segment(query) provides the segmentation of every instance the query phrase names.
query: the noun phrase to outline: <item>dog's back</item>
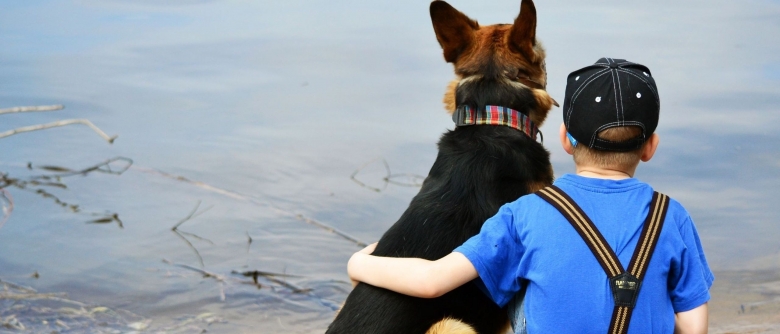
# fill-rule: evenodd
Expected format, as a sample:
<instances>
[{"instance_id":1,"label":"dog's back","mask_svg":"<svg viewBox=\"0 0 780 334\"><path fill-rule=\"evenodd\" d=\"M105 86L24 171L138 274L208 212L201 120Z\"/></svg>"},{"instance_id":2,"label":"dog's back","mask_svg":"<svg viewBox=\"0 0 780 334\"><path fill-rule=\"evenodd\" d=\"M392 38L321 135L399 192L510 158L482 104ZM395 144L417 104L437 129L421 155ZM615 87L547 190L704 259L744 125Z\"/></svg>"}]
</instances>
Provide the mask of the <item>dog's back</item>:
<instances>
[{"instance_id":1,"label":"dog's back","mask_svg":"<svg viewBox=\"0 0 780 334\"><path fill-rule=\"evenodd\" d=\"M445 133L439 143L439 153L421 189L402 216L383 236L373 254L380 256L423 258L433 260L443 257L479 231L484 221L496 213L500 206L552 183L552 174L548 152L531 137L513 128L504 126L466 126ZM445 60L454 64L457 78L448 88L444 103L452 113L458 105L484 109L488 105L502 106L522 112L540 126L554 102L544 90L546 83L544 52L535 39L536 13L531 0L524 0L515 25L497 25L482 27L443 1L434 1L431 5L431 15L438 40L444 50ZM327 333L454 333L454 329L430 328L444 319L451 318L469 325L479 333L501 333L508 325L506 312L490 300L475 283L466 284L438 298L424 299L411 297L361 283L351 293Z\"/></svg>"}]
</instances>

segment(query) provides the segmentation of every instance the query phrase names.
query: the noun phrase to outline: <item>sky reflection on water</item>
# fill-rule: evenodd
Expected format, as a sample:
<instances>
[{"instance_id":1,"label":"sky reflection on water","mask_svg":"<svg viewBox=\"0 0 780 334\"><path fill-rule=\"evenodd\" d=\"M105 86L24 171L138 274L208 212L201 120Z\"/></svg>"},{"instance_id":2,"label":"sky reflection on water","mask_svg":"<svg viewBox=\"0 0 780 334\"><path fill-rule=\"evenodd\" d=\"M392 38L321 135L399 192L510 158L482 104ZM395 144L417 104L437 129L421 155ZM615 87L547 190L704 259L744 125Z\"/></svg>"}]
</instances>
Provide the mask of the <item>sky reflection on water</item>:
<instances>
[{"instance_id":1,"label":"sky reflection on water","mask_svg":"<svg viewBox=\"0 0 780 334\"><path fill-rule=\"evenodd\" d=\"M452 75L432 32L426 1L234 1L75 1L0 1L0 107L65 103L65 111L1 116L2 130L67 118L88 118L118 139L111 147L83 127L71 127L0 139L0 170L14 176L27 175L26 162L82 168L117 155L135 160L134 168L122 176L95 175L67 180L69 189L55 191L58 196L83 206L87 212L118 212L126 227L86 225L93 216L66 212L34 194L11 189L17 206L9 222L0 230L0 277L43 288L58 289L81 299L127 309L148 316L157 312L171 316L203 309L219 309L215 286L159 262L162 258L191 265L198 263L192 251L169 231L199 201L214 208L183 227L214 242L196 241L207 269L224 274L243 268L295 273L307 278L297 281L336 301L345 296L329 280L346 280L344 265L357 246L278 211L299 214L331 225L363 241L374 241L402 212L417 189L390 185L380 194L359 186L348 178L359 166L380 156L388 161L393 173L426 174L435 157L437 137L452 126L439 101ZM780 269L780 208L776 204L780 186L780 137L772 126L780 121L780 42L780 3L776 1L609 1L586 5L575 1L538 1L538 36L547 48L550 94L562 101L565 75L604 56L628 59L649 65L659 86L662 106L661 145L653 163L641 166L637 176L681 201L691 212L715 269ZM275 293L234 287L227 293L230 306L254 304L254 311L304 332L317 332L333 312L308 298L289 305ZM520 2L504 0L487 3L450 1L456 7L484 24L513 21ZM561 111L555 108L543 128L557 175L574 170L555 139ZM150 168L176 174L251 198L242 200L151 173ZM384 167L373 163L360 174L361 180L380 186ZM42 273L39 280L27 278L33 270ZM247 234L255 240L247 250Z\"/></svg>"}]
</instances>

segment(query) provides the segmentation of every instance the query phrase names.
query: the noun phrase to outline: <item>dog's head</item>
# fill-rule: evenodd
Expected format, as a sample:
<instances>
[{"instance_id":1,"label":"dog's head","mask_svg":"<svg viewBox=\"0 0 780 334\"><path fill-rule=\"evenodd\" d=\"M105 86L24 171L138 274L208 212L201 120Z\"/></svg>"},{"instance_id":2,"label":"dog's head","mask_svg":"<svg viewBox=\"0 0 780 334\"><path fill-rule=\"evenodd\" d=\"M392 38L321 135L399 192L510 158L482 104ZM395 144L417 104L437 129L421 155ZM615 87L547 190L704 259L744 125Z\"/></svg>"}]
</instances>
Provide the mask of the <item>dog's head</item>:
<instances>
[{"instance_id":1,"label":"dog's head","mask_svg":"<svg viewBox=\"0 0 780 334\"><path fill-rule=\"evenodd\" d=\"M437 39L443 50L445 60L454 65L456 79L449 84L444 100L446 109L451 113L460 105L467 105L480 109L487 105L496 105L511 108L527 114L540 127L552 106L557 104L546 91L547 78L545 64L545 53L542 46L536 39L536 10L532 0L522 0L520 13L513 24L498 24L483 27L444 1L436 0L431 3L430 12Z\"/></svg>"}]
</instances>

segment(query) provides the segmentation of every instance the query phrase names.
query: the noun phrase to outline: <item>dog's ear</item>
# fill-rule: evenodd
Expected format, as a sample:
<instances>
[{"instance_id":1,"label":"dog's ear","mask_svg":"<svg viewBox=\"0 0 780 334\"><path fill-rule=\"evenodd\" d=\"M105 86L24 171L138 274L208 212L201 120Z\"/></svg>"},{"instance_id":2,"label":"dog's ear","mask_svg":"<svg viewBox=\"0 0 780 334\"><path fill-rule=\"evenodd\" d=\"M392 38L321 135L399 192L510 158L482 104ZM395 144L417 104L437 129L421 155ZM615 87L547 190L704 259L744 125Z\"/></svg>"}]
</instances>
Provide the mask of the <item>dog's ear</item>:
<instances>
[{"instance_id":1,"label":"dog's ear","mask_svg":"<svg viewBox=\"0 0 780 334\"><path fill-rule=\"evenodd\" d=\"M454 8L444 1L436 0L431 3L430 8L430 14L437 39L443 50L445 60L450 63L454 63L465 49L471 44L474 37L474 30L479 28L479 24Z\"/></svg>"},{"instance_id":2,"label":"dog's ear","mask_svg":"<svg viewBox=\"0 0 780 334\"><path fill-rule=\"evenodd\" d=\"M536 32L537 16L535 7L532 0L522 0L520 13L514 23L509 35L509 45L516 51L521 53L527 57L532 61L536 60L537 56L534 50L536 43Z\"/></svg>"}]
</instances>

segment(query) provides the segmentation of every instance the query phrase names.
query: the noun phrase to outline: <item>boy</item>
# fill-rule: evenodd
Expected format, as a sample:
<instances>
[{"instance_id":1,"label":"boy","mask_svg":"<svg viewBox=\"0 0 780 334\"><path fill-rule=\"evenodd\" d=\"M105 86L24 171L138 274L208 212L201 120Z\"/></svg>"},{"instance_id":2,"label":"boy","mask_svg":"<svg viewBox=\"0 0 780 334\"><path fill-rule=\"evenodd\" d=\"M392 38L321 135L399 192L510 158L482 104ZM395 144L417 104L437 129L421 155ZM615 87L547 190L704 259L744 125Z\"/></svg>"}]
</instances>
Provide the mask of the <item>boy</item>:
<instances>
[{"instance_id":1,"label":"boy","mask_svg":"<svg viewBox=\"0 0 780 334\"><path fill-rule=\"evenodd\" d=\"M658 123L660 104L654 80L646 67L620 59L603 58L592 65L571 73L568 78L560 136L564 150L575 158L576 175L567 174L555 181L554 185L503 206L495 216L486 221L480 233L443 258L433 261L410 258L372 257L373 245L353 255L348 264L348 272L352 279L416 297L434 298L479 277L488 294L498 305L506 305L525 285L524 314L528 333L706 333L709 290L714 278L708 266L694 225L684 208L633 177L639 161L648 162L653 156L660 139L654 131Z\"/></svg>"}]
</instances>

